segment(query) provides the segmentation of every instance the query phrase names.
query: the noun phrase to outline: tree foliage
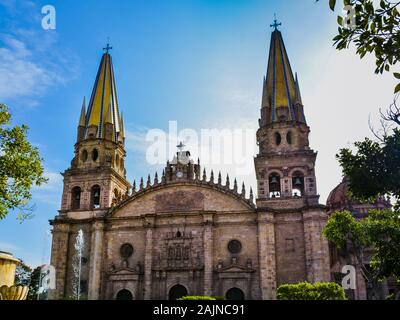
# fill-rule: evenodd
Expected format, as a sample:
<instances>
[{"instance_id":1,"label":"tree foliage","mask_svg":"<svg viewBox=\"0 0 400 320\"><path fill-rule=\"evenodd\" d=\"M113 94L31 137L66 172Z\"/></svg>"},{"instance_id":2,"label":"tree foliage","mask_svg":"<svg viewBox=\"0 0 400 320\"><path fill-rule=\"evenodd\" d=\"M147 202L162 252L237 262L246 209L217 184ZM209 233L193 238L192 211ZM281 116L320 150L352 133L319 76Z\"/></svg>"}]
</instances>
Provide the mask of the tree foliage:
<instances>
[{"instance_id":1,"label":"tree foliage","mask_svg":"<svg viewBox=\"0 0 400 320\"><path fill-rule=\"evenodd\" d=\"M337 247L343 250L350 256L354 257L364 276L368 283L375 284L380 280L392 276L400 280L400 213L388 209L386 210L371 210L366 218L357 221L348 211L340 211L333 214L328 221L323 233L327 239ZM368 254L372 254L369 266L364 265Z\"/></svg>"},{"instance_id":2,"label":"tree foliage","mask_svg":"<svg viewBox=\"0 0 400 320\"><path fill-rule=\"evenodd\" d=\"M350 17L343 18L342 16L338 16L338 33L333 40L338 50L348 49L352 43L356 45L357 53L362 59L366 54L374 54L376 61L376 66L375 73L389 72L392 66L400 61L400 15L399 10L400 1L381 0L377 6L376 1L368 0L343 0L343 7L350 6L353 8L355 16L355 25L348 24ZM337 6L337 0L329 0L329 6L333 12ZM400 92L400 83L395 87L395 92ZM400 80L400 73L396 72L393 75ZM350 10L348 14L353 14Z\"/></svg>"},{"instance_id":3,"label":"tree foliage","mask_svg":"<svg viewBox=\"0 0 400 320\"><path fill-rule=\"evenodd\" d=\"M294 284L285 284L278 287L277 292L277 299L280 300L347 300L344 291L342 287L336 283L324 282L320 282L313 284L306 282Z\"/></svg>"},{"instance_id":4,"label":"tree foliage","mask_svg":"<svg viewBox=\"0 0 400 320\"><path fill-rule=\"evenodd\" d=\"M383 143L375 142L367 138L363 141L355 143L356 152L346 148L341 150L338 156L339 161L345 175L350 177L350 182L349 189L351 193L355 198L366 201L374 201L379 196L390 195L397 199L397 209L399 208L400 202L400 130L395 128L392 135L387 135L383 137Z\"/></svg>"},{"instance_id":5,"label":"tree foliage","mask_svg":"<svg viewBox=\"0 0 400 320\"><path fill-rule=\"evenodd\" d=\"M39 267L35 268L34 270L22 261L16 268L15 281L15 285L20 286L27 286L29 290L28 293L27 300L38 300L39 284L40 284L41 268ZM43 293L41 297L44 297Z\"/></svg>"},{"instance_id":6,"label":"tree foliage","mask_svg":"<svg viewBox=\"0 0 400 320\"><path fill-rule=\"evenodd\" d=\"M47 181L43 175L44 171L38 149L32 146L27 137L28 127L24 125L11 127L11 116L6 105L0 103L0 220L5 218L11 210L17 211L18 218L22 220L28 217L32 212L33 208L28 206L29 200L32 198L31 189L34 185L39 186Z\"/></svg>"}]
</instances>

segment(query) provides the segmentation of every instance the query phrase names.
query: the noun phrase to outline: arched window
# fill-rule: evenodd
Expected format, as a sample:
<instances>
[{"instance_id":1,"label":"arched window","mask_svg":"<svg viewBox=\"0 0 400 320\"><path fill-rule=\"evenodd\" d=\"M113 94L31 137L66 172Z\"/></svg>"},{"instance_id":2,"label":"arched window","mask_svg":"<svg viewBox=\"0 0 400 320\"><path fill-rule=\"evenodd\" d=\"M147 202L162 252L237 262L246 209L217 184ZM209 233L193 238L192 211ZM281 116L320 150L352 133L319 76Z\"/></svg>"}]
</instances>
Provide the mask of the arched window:
<instances>
[{"instance_id":1,"label":"arched window","mask_svg":"<svg viewBox=\"0 0 400 320\"><path fill-rule=\"evenodd\" d=\"M97 161L99 154L97 149L93 149L92 154L92 159L93 161Z\"/></svg>"},{"instance_id":2,"label":"arched window","mask_svg":"<svg viewBox=\"0 0 400 320\"><path fill-rule=\"evenodd\" d=\"M303 196L304 192L304 176L302 172L298 171L297 171L293 174L292 181L292 195L295 197L299 197Z\"/></svg>"},{"instance_id":3,"label":"arched window","mask_svg":"<svg viewBox=\"0 0 400 320\"><path fill-rule=\"evenodd\" d=\"M169 292L169 300L175 300L179 299L188 295L188 291L187 290L184 286L180 285L176 285L172 287Z\"/></svg>"},{"instance_id":4,"label":"arched window","mask_svg":"<svg viewBox=\"0 0 400 320\"><path fill-rule=\"evenodd\" d=\"M226 299L229 300L237 300L235 301L245 300L245 296L243 291L241 289L237 288L232 288L228 290L226 294Z\"/></svg>"},{"instance_id":5,"label":"arched window","mask_svg":"<svg viewBox=\"0 0 400 320\"><path fill-rule=\"evenodd\" d=\"M269 194L271 198L279 198L281 195L281 191L280 176L276 173L272 173L269 177Z\"/></svg>"},{"instance_id":6,"label":"arched window","mask_svg":"<svg viewBox=\"0 0 400 320\"><path fill-rule=\"evenodd\" d=\"M101 191L100 186L96 185L92 187L91 192L91 205L92 209L96 209L100 207L100 197Z\"/></svg>"},{"instance_id":7,"label":"arched window","mask_svg":"<svg viewBox=\"0 0 400 320\"><path fill-rule=\"evenodd\" d=\"M117 293L116 300L133 300L133 296L131 292L129 290L125 289L124 289L122 290L121 290Z\"/></svg>"},{"instance_id":8,"label":"arched window","mask_svg":"<svg viewBox=\"0 0 400 320\"><path fill-rule=\"evenodd\" d=\"M275 143L278 147L280 145L282 141L282 137L281 137L280 133L276 132L275 135Z\"/></svg>"},{"instance_id":9,"label":"arched window","mask_svg":"<svg viewBox=\"0 0 400 320\"><path fill-rule=\"evenodd\" d=\"M86 162L88 157L88 154L87 150L83 150L81 154L81 160L82 162Z\"/></svg>"},{"instance_id":10,"label":"arched window","mask_svg":"<svg viewBox=\"0 0 400 320\"><path fill-rule=\"evenodd\" d=\"M292 145L293 141L293 136L291 131L289 131L286 136L287 143L290 145Z\"/></svg>"},{"instance_id":11,"label":"arched window","mask_svg":"<svg viewBox=\"0 0 400 320\"><path fill-rule=\"evenodd\" d=\"M79 187L74 187L72 190L72 196L71 209L74 210L79 209L80 207L81 192L81 188Z\"/></svg>"}]
</instances>

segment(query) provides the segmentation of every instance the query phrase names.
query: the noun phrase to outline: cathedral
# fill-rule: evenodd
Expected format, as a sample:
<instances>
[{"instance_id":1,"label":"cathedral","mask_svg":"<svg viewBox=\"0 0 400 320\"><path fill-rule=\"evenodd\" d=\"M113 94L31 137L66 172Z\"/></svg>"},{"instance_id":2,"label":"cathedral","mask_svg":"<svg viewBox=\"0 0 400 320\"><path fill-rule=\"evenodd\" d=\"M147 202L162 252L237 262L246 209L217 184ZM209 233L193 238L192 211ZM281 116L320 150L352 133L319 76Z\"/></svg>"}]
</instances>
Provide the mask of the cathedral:
<instances>
[{"instance_id":1,"label":"cathedral","mask_svg":"<svg viewBox=\"0 0 400 320\"><path fill-rule=\"evenodd\" d=\"M81 259L80 292L90 300L107 299L133 300L174 299L184 296L213 296L233 300L274 300L278 285L306 281L332 281L328 241L321 234L328 218L328 207L319 203L315 167L317 153L309 146L310 129L306 120L297 75L293 73L281 33L275 23L271 38L267 71L263 84L261 111L257 136L259 151L254 160L258 187L256 194L251 190L247 199L244 186L239 186L234 177L222 179L221 174L206 174L199 160L193 161L189 151L181 144L174 158L167 162L163 173L132 184L126 178L125 162L126 154L123 116L119 109L113 63L108 46L101 60L91 97L87 107L83 103L78 126L74 157L69 168L63 173L64 183L61 207L57 216L51 221L53 237L51 263L56 268L56 289L51 291L51 299L61 299L73 295L75 277L73 263L76 252L75 243L78 231L82 230L85 240Z\"/></svg>"}]
</instances>

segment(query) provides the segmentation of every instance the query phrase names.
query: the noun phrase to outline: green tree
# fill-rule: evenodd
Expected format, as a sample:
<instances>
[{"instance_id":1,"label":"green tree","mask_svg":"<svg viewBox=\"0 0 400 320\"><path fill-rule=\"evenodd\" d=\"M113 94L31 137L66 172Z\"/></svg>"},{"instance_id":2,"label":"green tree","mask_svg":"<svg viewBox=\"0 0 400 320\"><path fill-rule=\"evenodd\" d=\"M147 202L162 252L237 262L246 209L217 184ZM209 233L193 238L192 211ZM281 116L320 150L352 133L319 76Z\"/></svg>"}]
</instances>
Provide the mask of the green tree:
<instances>
[{"instance_id":1,"label":"green tree","mask_svg":"<svg viewBox=\"0 0 400 320\"><path fill-rule=\"evenodd\" d=\"M306 282L294 284L285 284L278 287L277 292L277 299L280 300L347 300L345 293L342 287L336 283L324 282L320 282L313 284Z\"/></svg>"},{"instance_id":2,"label":"green tree","mask_svg":"<svg viewBox=\"0 0 400 320\"><path fill-rule=\"evenodd\" d=\"M383 279L392 276L398 280L400 279L400 216L398 212L387 209L388 210L371 210L366 218L357 221L348 211L343 211L335 212L329 219L323 231L324 236L332 243L348 255L355 258L356 263L370 287L372 288ZM369 266L364 265L368 253L371 254L371 248L373 248Z\"/></svg>"},{"instance_id":3,"label":"green tree","mask_svg":"<svg viewBox=\"0 0 400 320\"><path fill-rule=\"evenodd\" d=\"M31 279L31 277L32 269L22 261L17 265L15 273L15 285L19 286L29 286Z\"/></svg>"},{"instance_id":4,"label":"green tree","mask_svg":"<svg viewBox=\"0 0 400 320\"><path fill-rule=\"evenodd\" d=\"M5 218L10 211L16 211L18 219L23 220L31 216L34 207L28 205L31 198L32 198L31 189L34 185L39 186L48 181L43 175L44 171L38 149L32 146L27 139L27 135L28 127L24 125L11 127L11 115L6 105L0 103L0 220Z\"/></svg>"},{"instance_id":5,"label":"green tree","mask_svg":"<svg viewBox=\"0 0 400 320\"><path fill-rule=\"evenodd\" d=\"M367 54L374 54L376 61L375 73L389 72L392 66L400 61L400 16L399 9L400 1L381 0L378 5L373 4L376 1L368 0L343 0L343 9L347 6L351 6L353 11L348 10L349 16L344 18L338 15L338 33L333 40L338 50L348 49L352 44L356 46L357 53L361 59ZM337 0L329 0L329 6L333 12L337 4ZM400 82L395 89L395 93L400 91ZM400 73L395 72L394 76L400 80ZM354 18L354 24L349 23L352 14Z\"/></svg>"},{"instance_id":6,"label":"green tree","mask_svg":"<svg viewBox=\"0 0 400 320\"><path fill-rule=\"evenodd\" d=\"M396 209L400 209L400 130L395 128L392 135L385 135L381 143L373 141L367 138L363 141L355 143L356 148L356 152L346 148L341 150L338 156L339 161L345 175L350 177L350 182L349 189L352 195L357 199L364 201L374 201L379 196L391 195L397 200Z\"/></svg>"}]
</instances>

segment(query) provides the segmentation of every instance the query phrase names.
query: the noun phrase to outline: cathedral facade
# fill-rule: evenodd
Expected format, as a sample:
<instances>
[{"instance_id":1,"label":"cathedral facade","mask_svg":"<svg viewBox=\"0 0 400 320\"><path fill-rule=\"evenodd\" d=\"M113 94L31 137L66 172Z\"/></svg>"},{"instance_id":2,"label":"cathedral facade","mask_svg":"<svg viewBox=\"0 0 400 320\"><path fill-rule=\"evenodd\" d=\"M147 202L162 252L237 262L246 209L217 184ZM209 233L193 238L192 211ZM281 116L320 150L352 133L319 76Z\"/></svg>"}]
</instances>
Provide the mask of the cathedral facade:
<instances>
[{"instance_id":1,"label":"cathedral facade","mask_svg":"<svg viewBox=\"0 0 400 320\"><path fill-rule=\"evenodd\" d=\"M319 203L315 170L316 153L310 148L308 138L310 131L304 112L297 76L293 74L280 30L275 27L271 39L267 72L264 82L258 133L259 152L255 158L255 172L259 190L247 198L244 186L238 186L236 179L212 173L207 175L201 166L201 162L192 160L189 152L180 147L174 159L167 163L162 174L147 178L132 186L126 178L124 122L118 104L112 59L108 49L102 58L88 107L83 105L79 122L74 157L69 168L63 173L64 181L61 209L52 221L53 237L51 264L56 268L56 289L51 292L52 299L60 299L73 294L76 277L73 266L76 251L74 244L78 231L83 230L85 243L81 260L80 291L90 299L175 299L184 295L217 296L235 300L246 299L275 299L277 286L285 283L331 281L331 275L328 244L321 233L328 217L327 208Z\"/></svg>"}]
</instances>

